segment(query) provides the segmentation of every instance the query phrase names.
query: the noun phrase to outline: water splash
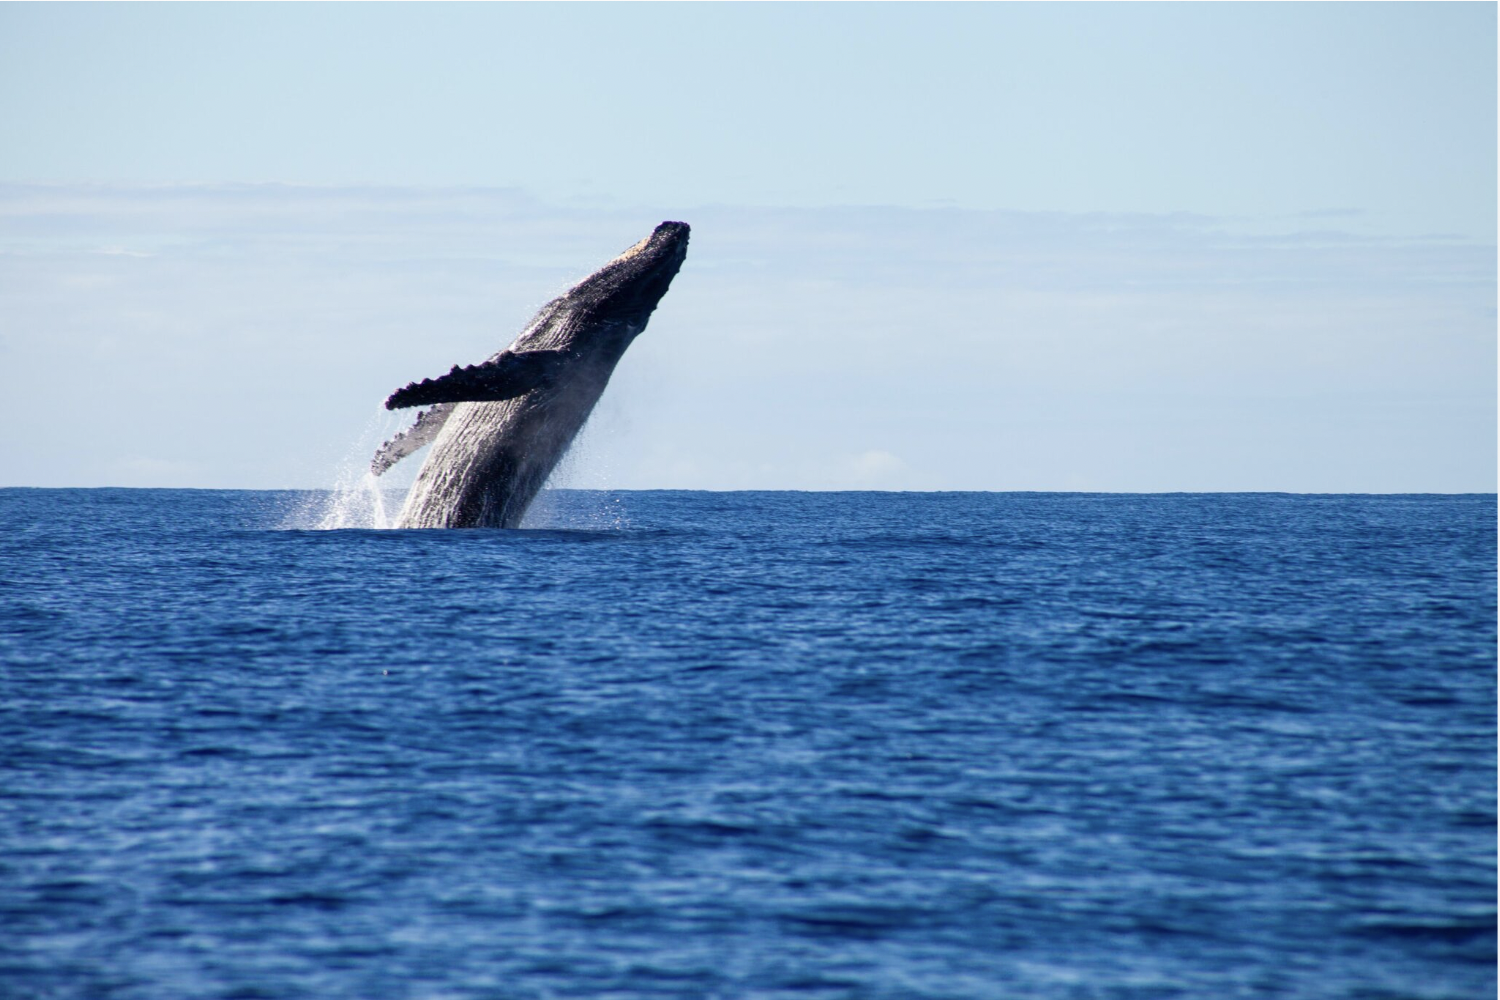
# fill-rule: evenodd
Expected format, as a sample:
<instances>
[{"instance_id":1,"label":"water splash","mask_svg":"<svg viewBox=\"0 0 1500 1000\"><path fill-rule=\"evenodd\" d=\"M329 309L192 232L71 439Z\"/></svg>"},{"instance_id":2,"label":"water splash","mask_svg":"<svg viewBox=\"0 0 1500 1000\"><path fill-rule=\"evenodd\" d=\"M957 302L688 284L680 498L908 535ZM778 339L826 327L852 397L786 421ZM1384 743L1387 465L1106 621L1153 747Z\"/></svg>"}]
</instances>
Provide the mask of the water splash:
<instances>
[{"instance_id":1,"label":"water splash","mask_svg":"<svg viewBox=\"0 0 1500 1000\"><path fill-rule=\"evenodd\" d=\"M521 529L601 531L622 530L630 525L619 498L609 493L610 470L607 459L608 449L598 446L609 434L610 426L604 426L596 413L587 420L558 461L542 489L529 507L520 524Z\"/></svg>"},{"instance_id":2,"label":"water splash","mask_svg":"<svg viewBox=\"0 0 1500 1000\"><path fill-rule=\"evenodd\" d=\"M371 416L332 474L333 488L309 493L283 520L282 528L306 530L393 529L413 480L426 458L428 447L420 449L377 478L370 470L370 459L380 445L413 423L411 411L393 413L382 408ZM567 449L524 517L521 528L545 530L618 531L629 527L630 522L620 498L609 491L607 461L590 444L599 440L598 420L590 420Z\"/></svg>"},{"instance_id":3,"label":"water splash","mask_svg":"<svg viewBox=\"0 0 1500 1000\"><path fill-rule=\"evenodd\" d=\"M326 495L322 517L314 527L318 530L330 530L356 528L373 529L386 529L392 525L386 493L373 473L366 471L356 483L340 486Z\"/></svg>"},{"instance_id":4,"label":"water splash","mask_svg":"<svg viewBox=\"0 0 1500 1000\"><path fill-rule=\"evenodd\" d=\"M411 423L411 413L394 414L382 409L371 417L336 469L333 488L312 493L283 522L284 528L305 530L384 529L391 528L400 511L412 479L425 457L425 451L420 451L406 458L397 469L377 478L369 469L370 459L379 445Z\"/></svg>"}]
</instances>

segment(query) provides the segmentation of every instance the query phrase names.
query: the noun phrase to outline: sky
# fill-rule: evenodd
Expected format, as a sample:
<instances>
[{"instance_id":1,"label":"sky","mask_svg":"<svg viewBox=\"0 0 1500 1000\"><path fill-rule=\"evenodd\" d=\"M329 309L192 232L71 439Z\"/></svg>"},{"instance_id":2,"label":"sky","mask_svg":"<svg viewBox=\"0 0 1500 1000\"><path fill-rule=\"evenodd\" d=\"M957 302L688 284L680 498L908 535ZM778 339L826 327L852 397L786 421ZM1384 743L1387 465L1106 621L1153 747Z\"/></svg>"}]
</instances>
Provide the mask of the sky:
<instances>
[{"instance_id":1,"label":"sky","mask_svg":"<svg viewBox=\"0 0 1500 1000\"><path fill-rule=\"evenodd\" d=\"M688 261L646 332L631 349L555 484L612 488L1234 490L1333 492L1493 492L1496 474L1496 8L1492 4L1237 4L0 5L0 419L0 485L266 488L332 486L402 423L378 408L390 389L504 347L546 299L671 217L694 225Z\"/></svg>"}]
</instances>

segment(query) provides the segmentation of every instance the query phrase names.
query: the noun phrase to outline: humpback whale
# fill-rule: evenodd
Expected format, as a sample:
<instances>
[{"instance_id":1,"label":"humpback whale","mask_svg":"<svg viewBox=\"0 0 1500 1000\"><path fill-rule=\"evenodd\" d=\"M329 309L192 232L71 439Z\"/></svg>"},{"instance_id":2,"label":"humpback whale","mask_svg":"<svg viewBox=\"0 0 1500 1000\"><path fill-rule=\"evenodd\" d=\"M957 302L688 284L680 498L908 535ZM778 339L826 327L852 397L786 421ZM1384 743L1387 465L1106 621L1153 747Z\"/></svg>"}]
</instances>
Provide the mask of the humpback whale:
<instances>
[{"instance_id":1,"label":"humpback whale","mask_svg":"<svg viewBox=\"0 0 1500 1000\"><path fill-rule=\"evenodd\" d=\"M429 442L432 446L395 523L398 528L459 527L515 527L595 406L623 352L643 329L685 259L690 227L682 222L663 222L647 237L548 303L510 345L480 364L453 368L443 376L411 383L391 394L384 404L389 409L427 405L411 428L385 443L372 458L371 470L376 476Z\"/></svg>"}]
</instances>

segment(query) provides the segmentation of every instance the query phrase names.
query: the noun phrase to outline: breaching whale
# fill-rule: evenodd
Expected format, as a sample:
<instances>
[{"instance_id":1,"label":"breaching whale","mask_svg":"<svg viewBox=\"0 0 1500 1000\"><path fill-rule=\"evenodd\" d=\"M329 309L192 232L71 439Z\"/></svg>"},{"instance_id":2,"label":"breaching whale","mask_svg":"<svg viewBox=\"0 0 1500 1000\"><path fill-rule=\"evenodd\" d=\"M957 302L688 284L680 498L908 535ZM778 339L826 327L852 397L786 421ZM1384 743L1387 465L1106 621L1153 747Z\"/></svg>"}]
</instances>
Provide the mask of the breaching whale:
<instances>
[{"instance_id":1,"label":"breaching whale","mask_svg":"<svg viewBox=\"0 0 1500 1000\"><path fill-rule=\"evenodd\" d=\"M455 367L446 375L409 384L386 399L387 409L428 405L411 428L382 445L372 460L371 471L377 476L424 445L433 444L395 524L400 528L457 527L515 527L597 402L623 352L643 329L685 259L690 227L682 222L663 222L653 233L545 305L510 346L477 365Z\"/></svg>"}]
</instances>

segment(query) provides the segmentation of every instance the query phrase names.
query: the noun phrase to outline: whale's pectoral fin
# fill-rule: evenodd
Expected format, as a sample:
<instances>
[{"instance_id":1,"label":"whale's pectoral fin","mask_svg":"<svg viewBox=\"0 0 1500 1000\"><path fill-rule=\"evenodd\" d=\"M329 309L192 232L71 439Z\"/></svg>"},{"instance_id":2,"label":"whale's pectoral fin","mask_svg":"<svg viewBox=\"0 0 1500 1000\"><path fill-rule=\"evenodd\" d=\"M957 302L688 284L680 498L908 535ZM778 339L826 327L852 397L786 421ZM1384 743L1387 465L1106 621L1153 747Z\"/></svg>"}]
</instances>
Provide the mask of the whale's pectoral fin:
<instances>
[{"instance_id":1,"label":"whale's pectoral fin","mask_svg":"<svg viewBox=\"0 0 1500 1000\"><path fill-rule=\"evenodd\" d=\"M398 462L434 440L454 408L454 404L440 404L419 413L416 421L411 427L387 441L377 451L371 461L371 472L376 476L380 476Z\"/></svg>"},{"instance_id":2,"label":"whale's pectoral fin","mask_svg":"<svg viewBox=\"0 0 1500 1000\"><path fill-rule=\"evenodd\" d=\"M499 401L513 398L550 383L572 355L564 351L535 351L516 353L505 351L491 361L462 368L455 365L447 375L409 384L393 393L385 402L387 409L393 409L430 404L469 401Z\"/></svg>"}]
</instances>

